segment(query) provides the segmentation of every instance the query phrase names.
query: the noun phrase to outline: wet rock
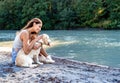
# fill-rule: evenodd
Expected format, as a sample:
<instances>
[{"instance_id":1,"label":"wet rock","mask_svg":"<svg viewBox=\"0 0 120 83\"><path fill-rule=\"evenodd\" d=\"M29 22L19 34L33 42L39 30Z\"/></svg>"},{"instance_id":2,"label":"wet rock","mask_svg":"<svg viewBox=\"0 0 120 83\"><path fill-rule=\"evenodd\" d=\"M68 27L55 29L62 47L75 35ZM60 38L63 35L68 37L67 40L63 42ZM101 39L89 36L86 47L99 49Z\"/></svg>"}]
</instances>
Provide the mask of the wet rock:
<instances>
[{"instance_id":1,"label":"wet rock","mask_svg":"<svg viewBox=\"0 0 120 83\"><path fill-rule=\"evenodd\" d=\"M116 83L120 83L120 79L119 81Z\"/></svg>"},{"instance_id":2,"label":"wet rock","mask_svg":"<svg viewBox=\"0 0 120 83\"><path fill-rule=\"evenodd\" d=\"M0 83L32 83L30 82L37 83L80 83L78 82L83 83L120 83L120 69L117 69L109 67L105 67L91 64L83 62L78 62L70 60L58 58L55 57L54 60L57 61L53 64L45 64L41 66L34 68L26 68L16 67L15 65L11 64L11 58L7 57L3 57L8 55L4 53L4 55L2 56L0 56ZM2 60L3 58L4 60L4 61Z\"/></svg>"},{"instance_id":3,"label":"wet rock","mask_svg":"<svg viewBox=\"0 0 120 83\"><path fill-rule=\"evenodd\" d=\"M40 73L39 75L38 73L37 77L41 77Z\"/></svg>"},{"instance_id":4,"label":"wet rock","mask_svg":"<svg viewBox=\"0 0 120 83\"><path fill-rule=\"evenodd\" d=\"M61 81L59 78L55 77L50 77L49 76L48 81L56 82L54 83L60 83Z\"/></svg>"},{"instance_id":5,"label":"wet rock","mask_svg":"<svg viewBox=\"0 0 120 83\"><path fill-rule=\"evenodd\" d=\"M14 72L13 68L3 68L3 72L10 73L14 73Z\"/></svg>"},{"instance_id":6,"label":"wet rock","mask_svg":"<svg viewBox=\"0 0 120 83\"><path fill-rule=\"evenodd\" d=\"M0 73L0 77L4 77L3 78L7 76L7 74L3 73L1 75Z\"/></svg>"},{"instance_id":7,"label":"wet rock","mask_svg":"<svg viewBox=\"0 0 120 83\"><path fill-rule=\"evenodd\" d=\"M14 77L15 77L15 74L13 74L9 76Z\"/></svg>"},{"instance_id":8,"label":"wet rock","mask_svg":"<svg viewBox=\"0 0 120 83\"><path fill-rule=\"evenodd\" d=\"M119 80L115 79L112 80L113 82L117 82L118 83Z\"/></svg>"}]
</instances>

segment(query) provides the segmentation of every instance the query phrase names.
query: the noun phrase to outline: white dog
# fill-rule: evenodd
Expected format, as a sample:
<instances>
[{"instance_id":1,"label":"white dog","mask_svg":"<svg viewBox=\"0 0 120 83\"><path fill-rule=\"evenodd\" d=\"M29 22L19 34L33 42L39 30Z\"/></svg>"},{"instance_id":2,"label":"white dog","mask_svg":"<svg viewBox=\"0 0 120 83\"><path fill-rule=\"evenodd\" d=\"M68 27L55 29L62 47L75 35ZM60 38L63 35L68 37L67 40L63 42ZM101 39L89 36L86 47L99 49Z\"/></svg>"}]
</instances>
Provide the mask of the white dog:
<instances>
[{"instance_id":1,"label":"white dog","mask_svg":"<svg viewBox=\"0 0 120 83\"><path fill-rule=\"evenodd\" d=\"M16 66L21 66L21 67L35 67L38 66L38 64L44 64L40 62L38 57L39 57L39 52L40 52L41 47L36 50L33 49L33 50L31 50L31 52L27 55L24 52L23 49L20 50L17 55L15 63ZM42 43L42 44L49 45L51 41L49 37L47 34L43 34L42 39L37 42L36 42L36 45L37 43ZM50 58L51 59L51 62L54 62L54 60L52 61L51 57ZM37 64L31 64L34 63L34 62L37 63ZM44 58L45 58L45 57ZM34 60L33 60L34 59ZM45 60L45 59L44 59Z\"/></svg>"}]
</instances>

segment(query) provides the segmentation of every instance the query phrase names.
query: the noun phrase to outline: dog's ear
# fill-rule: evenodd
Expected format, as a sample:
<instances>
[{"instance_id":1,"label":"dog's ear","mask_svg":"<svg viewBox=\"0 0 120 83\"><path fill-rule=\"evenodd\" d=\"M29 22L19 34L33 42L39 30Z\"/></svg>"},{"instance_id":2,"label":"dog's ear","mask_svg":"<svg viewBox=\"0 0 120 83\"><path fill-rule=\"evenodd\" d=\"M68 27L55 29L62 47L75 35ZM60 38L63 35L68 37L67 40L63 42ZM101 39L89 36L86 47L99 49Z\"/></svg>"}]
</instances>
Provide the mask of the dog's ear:
<instances>
[{"instance_id":1,"label":"dog's ear","mask_svg":"<svg viewBox=\"0 0 120 83\"><path fill-rule=\"evenodd\" d=\"M50 37L46 34L41 34L44 36L42 37L46 37L48 38Z\"/></svg>"}]
</instances>

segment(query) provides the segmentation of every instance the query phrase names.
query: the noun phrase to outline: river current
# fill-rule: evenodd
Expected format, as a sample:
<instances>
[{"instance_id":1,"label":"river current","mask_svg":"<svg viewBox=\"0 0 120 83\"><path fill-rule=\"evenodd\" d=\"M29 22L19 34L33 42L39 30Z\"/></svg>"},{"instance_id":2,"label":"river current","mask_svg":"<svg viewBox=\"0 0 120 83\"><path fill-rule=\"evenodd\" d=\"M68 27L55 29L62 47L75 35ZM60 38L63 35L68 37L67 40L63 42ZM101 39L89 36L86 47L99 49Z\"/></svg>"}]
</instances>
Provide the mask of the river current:
<instances>
[{"instance_id":1,"label":"river current","mask_svg":"<svg viewBox=\"0 0 120 83\"><path fill-rule=\"evenodd\" d=\"M95 64L111 66L112 67L116 67L120 68L120 32L119 30L114 31L114 30L109 31L105 30L50 30L46 31L41 31L41 33L39 34L46 33L52 38L52 41L59 41L57 46L50 47L47 51L50 55L52 55L60 57L66 58L83 62L95 63ZM12 41L14 40L15 34L16 31L0 31L0 41Z\"/></svg>"}]
</instances>

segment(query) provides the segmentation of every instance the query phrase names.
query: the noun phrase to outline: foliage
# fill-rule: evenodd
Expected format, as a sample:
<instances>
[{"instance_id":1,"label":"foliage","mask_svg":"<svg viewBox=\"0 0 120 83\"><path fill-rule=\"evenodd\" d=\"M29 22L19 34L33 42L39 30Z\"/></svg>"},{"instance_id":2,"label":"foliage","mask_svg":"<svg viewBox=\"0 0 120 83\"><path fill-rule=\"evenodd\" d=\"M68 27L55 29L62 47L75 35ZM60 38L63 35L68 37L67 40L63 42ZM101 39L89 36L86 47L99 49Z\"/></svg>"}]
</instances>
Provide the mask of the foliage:
<instances>
[{"instance_id":1,"label":"foliage","mask_svg":"<svg viewBox=\"0 0 120 83\"><path fill-rule=\"evenodd\" d=\"M47 30L68 29L76 29L82 27L102 28L103 29L120 29L120 1L118 0L0 0L0 30L4 30L11 29L11 30L16 29L20 29L25 26L26 22L31 19L35 17L36 17L40 18L43 22L43 29Z\"/></svg>"}]
</instances>

